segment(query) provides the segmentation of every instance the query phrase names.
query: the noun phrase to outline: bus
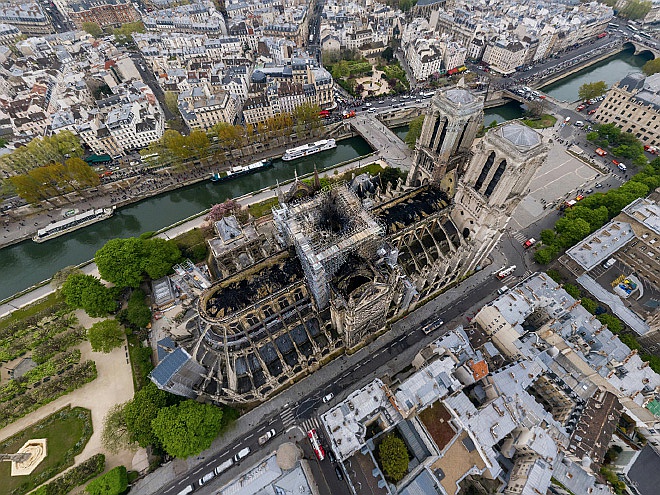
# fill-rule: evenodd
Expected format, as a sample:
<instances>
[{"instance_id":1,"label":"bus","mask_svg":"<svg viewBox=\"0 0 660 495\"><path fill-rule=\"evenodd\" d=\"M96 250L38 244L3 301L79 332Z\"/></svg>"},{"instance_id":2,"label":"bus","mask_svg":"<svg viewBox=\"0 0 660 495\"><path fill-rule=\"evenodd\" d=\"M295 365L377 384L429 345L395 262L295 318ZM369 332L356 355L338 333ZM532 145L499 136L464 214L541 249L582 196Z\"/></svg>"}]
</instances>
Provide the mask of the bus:
<instances>
[{"instance_id":1,"label":"bus","mask_svg":"<svg viewBox=\"0 0 660 495\"><path fill-rule=\"evenodd\" d=\"M629 29L634 32L638 32L639 30L639 29L633 26L629 26Z\"/></svg>"},{"instance_id":2,"label":"bus","mask_svg":"<svg viewBox=\"0 0 660 495\"><path fill-rule=\"evenodd\" d=\"M315 429L310 429L307 433L309 439L315 454L319 461L323 461L325 457L325 452L322 446L319 441L317 433Z\"/></svg>"},{"instance_id":3,"label":"bus","mask_svg":"<svg viewBox=\"0 0 660 495\"><path fill-rule=\"evenodd\" d=\"M615 23L610 23L609 22L608 27L613 28L619 28L619 25Z\"/></svg>"}]
</instances>

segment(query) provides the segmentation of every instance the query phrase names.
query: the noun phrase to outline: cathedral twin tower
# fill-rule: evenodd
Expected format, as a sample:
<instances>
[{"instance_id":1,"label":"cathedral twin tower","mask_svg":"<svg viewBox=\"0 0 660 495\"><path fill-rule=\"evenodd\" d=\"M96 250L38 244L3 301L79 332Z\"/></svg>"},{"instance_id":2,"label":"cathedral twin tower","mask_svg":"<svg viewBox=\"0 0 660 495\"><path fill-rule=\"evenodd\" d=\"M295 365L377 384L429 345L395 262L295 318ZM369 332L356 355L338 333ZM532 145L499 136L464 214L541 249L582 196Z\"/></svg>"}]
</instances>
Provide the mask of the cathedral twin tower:
<instances>
[{"instance_id":1,"label":"cathedral twin tower","mask_svg":"<svg viewBox=\"0 0 660 495\"><path fill-rule=\"evenodd\" d=\"M534 174L546 159L548 148L539 133L517 121L506 123L488 131L482 139L475 141L477 133L483 124L483 101L468 90L461 87L436 92L427 111L421 133L416 145L415 159L407 180L408 186L434 185L453 197L451 217L463 236L473 244L473 251L467 264L468 272L482 262L499 240L515 209L525 195Z\"/></svg>"}]
</instances>

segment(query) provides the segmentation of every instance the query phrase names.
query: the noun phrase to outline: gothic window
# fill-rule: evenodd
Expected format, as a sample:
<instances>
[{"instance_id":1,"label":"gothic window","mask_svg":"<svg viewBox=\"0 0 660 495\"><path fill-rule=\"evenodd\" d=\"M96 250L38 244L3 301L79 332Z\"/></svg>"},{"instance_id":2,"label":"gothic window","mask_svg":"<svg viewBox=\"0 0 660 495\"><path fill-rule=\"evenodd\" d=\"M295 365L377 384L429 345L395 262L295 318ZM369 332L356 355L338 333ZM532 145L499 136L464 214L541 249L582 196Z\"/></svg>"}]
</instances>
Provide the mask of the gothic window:
<instances>
[{"instance_id":1,"label":"gothic window","mask_svg":"<svg viewBox=\"0 0 660 495\"><path fill-rule=\"evenodd\" d=\"M449 126L449 123L447 119L443 119L444 123L442 131L440 136L438 140L438 144L435 149L437 153L438 152L442 146L444 140Z\"/></svg>"},{"instance_id":2,"label":"gothic window","mask_svg":"<svg viewBox=\"0 0 660 495\"><path fill-rule=\"evenodd\" d=\"M433 115L436 119L434 127L431 138L428 144L428 147L431 148L435 139L437 132L442 120L439 115Z\"/></svg>"},{"instance_id":3,"label":"gothic window","mask_svg":"<svg viewBox=\"0 0 660 495\"><path fill-rule=\"evenodd\" d=\"M456 147L454 151L457 152L459 151L466 133L469 125L470 125L470 121L467 121L464 126L460 136L456 143Z\"/></svg>"},{"instance_id":4,"label":"gothic window","mask_svg":"<svg viewBox=\"0 0 660 495\"><path fill-rule=\"evenodd\" d=\"M475 190L480 190L494 162L495 157L495 153L493 150L488 157L483 167L480 175L475 184Z\"/></svg>"},{"instance_id":5,"label":"gothic window","mask_svg":"<svg viewBox=\"0 0 660 495\"><path fill-rule=\"evenodd\" d=\"M499 165L485 192L485 197L490 197L490 196L497 185L506 168L506 160L502 160Z\"/></svg>"}]
</instances>

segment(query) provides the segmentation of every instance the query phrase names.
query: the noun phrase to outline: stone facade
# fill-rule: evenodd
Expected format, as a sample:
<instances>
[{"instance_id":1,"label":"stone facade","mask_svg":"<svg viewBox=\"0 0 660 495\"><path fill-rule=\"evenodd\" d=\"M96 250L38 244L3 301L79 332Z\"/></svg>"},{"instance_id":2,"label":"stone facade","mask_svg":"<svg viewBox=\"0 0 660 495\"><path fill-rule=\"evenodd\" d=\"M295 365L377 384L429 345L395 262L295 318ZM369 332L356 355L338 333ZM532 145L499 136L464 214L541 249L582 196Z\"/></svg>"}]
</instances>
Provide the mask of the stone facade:
<instances>
[{"instance_id":1,"label":"stone facade","mask_svg":"<svg viewBox=\"0 0 660 495\"><path fill-rule=\"evenodd\" d=\"M205 370L195 388L201 400L232 404L258 404L319 367L323 361L340 352L356 348L376 338L386 328L387 322L450 286L485 261L539 164L545 159L546 149L539 134L516 123L500 126L474 145L476 131L482 120L483 103L462 87L437 93L426 116L414 163L406 182L387 183L366 174L322 190L317 179L310 185L296 179L287 193L278 188L279 205L273 209L273 220L241 225L233 218L217 222L209 263L218 281L197 300L196 309L178 328L179 342Z\"/></svg>"}]
</instances>

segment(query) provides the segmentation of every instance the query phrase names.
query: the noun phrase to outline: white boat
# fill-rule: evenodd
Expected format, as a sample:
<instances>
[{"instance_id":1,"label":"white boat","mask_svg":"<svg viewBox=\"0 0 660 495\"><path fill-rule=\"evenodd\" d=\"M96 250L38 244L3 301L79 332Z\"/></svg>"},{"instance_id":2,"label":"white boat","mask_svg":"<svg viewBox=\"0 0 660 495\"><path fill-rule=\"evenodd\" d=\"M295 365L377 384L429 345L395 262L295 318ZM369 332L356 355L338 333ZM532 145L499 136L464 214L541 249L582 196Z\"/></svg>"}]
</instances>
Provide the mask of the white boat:
<instances>
[{"instance_id":1,"label":"white boat","mask_svg":"<svg viewBox=\"0 0 660 495\"><path fill-rule=\"evenodd\" d=\"M313 143L309 143L298 147L286 150L282 158L285 161L290 161L326 150L332 149L336 147L335 139L328 139L326 140L321 140Z\"/></svg>"},{"instance_id":2,"label":"white boat","mask_svg":"<svg viewBox=\"0 0 660 495\"><path fill-rule=\"evenodd\" d=\"M52 222L42 229L38 230L37 234L33 237L33 241L40 243L68 233L108 218L113 215L115 208L114 206L111 208L96 209L73 215L63 220Z\"/></svg>"}]
</instances>

